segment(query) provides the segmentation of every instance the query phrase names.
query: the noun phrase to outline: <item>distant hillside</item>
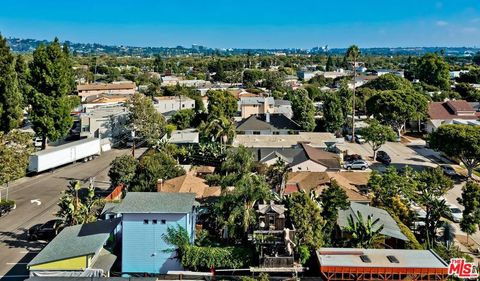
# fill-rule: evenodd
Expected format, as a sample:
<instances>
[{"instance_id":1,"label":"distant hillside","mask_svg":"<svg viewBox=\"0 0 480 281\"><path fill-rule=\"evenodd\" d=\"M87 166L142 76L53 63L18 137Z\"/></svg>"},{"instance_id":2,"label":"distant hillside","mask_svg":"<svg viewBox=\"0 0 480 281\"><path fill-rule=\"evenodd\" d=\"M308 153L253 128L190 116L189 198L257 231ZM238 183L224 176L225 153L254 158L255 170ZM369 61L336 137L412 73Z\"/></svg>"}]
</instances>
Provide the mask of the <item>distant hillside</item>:
<instances>
[{"instance_id":1,"label":"distant hillside","mask_svg":"<svg viewBox=\"0 0 480 281\"><path fill-rule=\"evenodd\" d=\"M107 54L126 56L152 56L158 54L162 56L191 55L211 55L216 54L220 55L255 54L334 54L344 54L347 48L336 48L328 49L325 47L315 47L311 49L238 49L217 49L194 45L191 47L186 47L178 46L174 48L162 47L143 47L121 46L111 46L94 43L75 43L66 41L73 53L78 55ZM464 47L404 47L386 48L361 48L362 54L379 55L421 55L430 52L439 52L443 50L446 55L455 56L470 56L479 51L480 48ZM11 48L14 52L25 53L31 52L36 49L39 44L49 42L44 40L9 38L7 40Z\"/></svg>"}]
</instances>

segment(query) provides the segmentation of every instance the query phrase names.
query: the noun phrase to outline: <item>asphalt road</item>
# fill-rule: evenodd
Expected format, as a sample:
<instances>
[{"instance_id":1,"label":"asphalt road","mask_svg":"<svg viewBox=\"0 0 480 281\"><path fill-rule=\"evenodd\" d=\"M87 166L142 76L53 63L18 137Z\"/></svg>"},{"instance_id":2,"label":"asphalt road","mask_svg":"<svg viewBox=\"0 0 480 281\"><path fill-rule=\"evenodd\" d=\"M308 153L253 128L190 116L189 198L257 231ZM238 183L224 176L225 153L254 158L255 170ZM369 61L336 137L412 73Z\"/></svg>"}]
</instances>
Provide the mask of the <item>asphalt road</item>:
<instances>
[{"instance_id":1,"label":"asphalt road","mask_svg":"<svg viewBox=\"0 0 480 281\"><path fill-rule=\"evenodd\" d=\"M95 181L99 181L103 187L108 179L107 175L109 166L112 160L118 156L130 153L130 150L111 150L103 154L94 160L84 163L76 163L64 166L54 171L47 172L31 177L26 177L21 179L10 185L9 192L9 199L15 200L17 207L10 213L0 218L0 280L22 280L28 277L28 272L26 269L26 265L45 244L38 242L29 242L26 238L26 231L32 226L36 224L43 223L54 218L57 210L57 204L62 192L68 184L69 180L75 179L81 181L84 186L88 186L90 177L95 177ZM2 193L3 198L5 198L5 189Z\"/></svg>"}]
</instances>

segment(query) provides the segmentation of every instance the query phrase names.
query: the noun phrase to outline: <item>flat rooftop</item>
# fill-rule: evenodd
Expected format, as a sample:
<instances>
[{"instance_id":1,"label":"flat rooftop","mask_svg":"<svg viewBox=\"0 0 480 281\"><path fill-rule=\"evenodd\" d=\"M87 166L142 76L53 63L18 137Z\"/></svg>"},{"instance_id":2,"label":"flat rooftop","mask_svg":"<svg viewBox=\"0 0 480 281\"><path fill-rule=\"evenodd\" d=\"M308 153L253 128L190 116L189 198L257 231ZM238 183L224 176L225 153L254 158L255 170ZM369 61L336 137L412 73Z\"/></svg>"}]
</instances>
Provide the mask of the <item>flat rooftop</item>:
<instances>
[{"instance_id":1,"label":"flat rooftop","mask_svg":"<svg viewBox=\"0 0 480 281\"><path fill-rule=\"evenodd\" d=\"M316 251L318 260L321 267L366 267L370 268L374 267L389 268L424 268L447 269L448 264L434 252L431 250L415 250L393 249L368 249L346 248L321 248ZM392 255L399 262L391 262L389 259ZM366 262L361 259L366 255L371 262Z\"/></svg>"}]
</instances>

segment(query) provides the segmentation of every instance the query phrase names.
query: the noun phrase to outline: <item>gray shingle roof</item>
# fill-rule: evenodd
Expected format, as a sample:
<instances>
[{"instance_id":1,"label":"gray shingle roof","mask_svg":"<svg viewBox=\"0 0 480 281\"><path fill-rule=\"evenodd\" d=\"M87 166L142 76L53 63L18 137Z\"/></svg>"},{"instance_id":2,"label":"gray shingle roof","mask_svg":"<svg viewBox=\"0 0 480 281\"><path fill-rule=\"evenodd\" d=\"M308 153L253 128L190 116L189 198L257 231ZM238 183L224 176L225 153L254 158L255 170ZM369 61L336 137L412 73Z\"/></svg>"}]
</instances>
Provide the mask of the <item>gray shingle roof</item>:
<instances>
[{"instance_id":1,"label":"gray shingle roof","mask_svg":"<svg viewBox=\"0 0 480 281\"><path fill-rule=\"evenodd\" d=\"M180 193L158 192L129 192L119 205L117 205L112 211L116 213L187 213L191 212L192 208L195 204L195 193Z\"/></svg>"},{"instance_id":2,"label":"gray shingle roof","mask_svg":"<svg viewBox=\"0 0 480 281\"><path fill-rule=\"evenodd\" d=\"M348 225L348 218L352 215L354 219L358 220L357 211L359 211L362 215L365 221L370 214L373 220L379 219L380 220L378 224L379 228L383 224L384 228L380 233L386 236L406 241L410 241L401 231L399 227L394 220L387 211L382 209L362 204L351 202L350 207L346 210L340 210L338 216L337 224L342 228Z\"/></svg>"},{"instance_id":3,"label":"gray shingle roof","mask_svg":"<svg viewBox=\"0 0 480 281\"><path fill-rule=\"evenodd\" d=\"M241 122L237 128L237 131L249 131L272 130L270 131L282 130L303 131L299 124L282 114L274 114L270 113L270 123L266 122L266 114L253 115Z\"/></svg>"},{"instance_id":4,"label":"gray shingle roof","mask_svg":"<svg viewBox=\"0 0 480 281\"><path fill-rule=\"evenodd\" d=\"M116 219L99 221L92 223L67 227L60 232L59 235L52 240L28 265L29 266L37 265L60 260L87 255L96 253L100 251L112 232L122 219L118 218Z\"/></svg>"}]
</instances>

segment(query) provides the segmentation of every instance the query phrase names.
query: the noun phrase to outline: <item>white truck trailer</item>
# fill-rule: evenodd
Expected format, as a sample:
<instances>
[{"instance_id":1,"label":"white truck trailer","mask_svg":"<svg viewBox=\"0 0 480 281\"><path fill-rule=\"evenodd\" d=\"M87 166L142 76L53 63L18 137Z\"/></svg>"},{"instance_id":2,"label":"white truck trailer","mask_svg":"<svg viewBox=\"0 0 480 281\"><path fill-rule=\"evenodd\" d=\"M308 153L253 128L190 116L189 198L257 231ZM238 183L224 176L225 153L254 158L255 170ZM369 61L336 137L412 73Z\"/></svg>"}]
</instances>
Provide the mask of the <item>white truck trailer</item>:
<instances>
[{"instance_id":1,"label":"white truck trailer","mask_svg":"<svg viewBox=\"0 0 480 281\"><path fill-rule=\"evenodd\" d=\"M28 172L41 172L80 160L87 160L91 159L96 155L100 155L101 152L100 139L96 138L87 138L44 150L37 152L29 156L29 161Z\"/></svg>"}]
</instances>

